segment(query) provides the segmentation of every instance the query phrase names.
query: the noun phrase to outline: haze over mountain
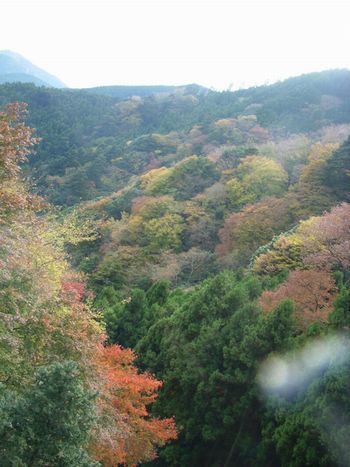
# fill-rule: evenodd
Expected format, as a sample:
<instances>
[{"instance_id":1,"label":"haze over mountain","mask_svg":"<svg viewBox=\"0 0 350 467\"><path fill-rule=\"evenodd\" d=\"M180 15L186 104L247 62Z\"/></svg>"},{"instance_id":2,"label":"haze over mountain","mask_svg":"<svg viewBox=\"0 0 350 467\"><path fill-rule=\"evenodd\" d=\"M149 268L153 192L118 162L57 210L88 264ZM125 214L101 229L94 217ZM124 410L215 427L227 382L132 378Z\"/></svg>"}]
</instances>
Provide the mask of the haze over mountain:
<instances>
[{"instance_id":1,"label":"haze over mountain","mask_svg":"<svg viewBox=\"0 0 350 467\"><path fill-rule=\"evenodd\" d=\"M34 83L34 85L61 88L67 87L61 80L33 64L21 55L11 51L5 50L0 51L0 83L15 82L19 82Z\"/></svg>"},{"instance_id":2,"label":"haze over mountain","mask_svg":"<svg viewBox=\"0 0 350 467\"><path fill-rule=\"evenodd\" d=\"M173 85L108 85L82 89L95 94L99 94L122 99L126 99L135 96L144 97L156 94L173 93L177 91L181 91L194 94L209 92L209 89L194 83L193 84L181 85L177 86Z\"/></svg>"}]
</instances>

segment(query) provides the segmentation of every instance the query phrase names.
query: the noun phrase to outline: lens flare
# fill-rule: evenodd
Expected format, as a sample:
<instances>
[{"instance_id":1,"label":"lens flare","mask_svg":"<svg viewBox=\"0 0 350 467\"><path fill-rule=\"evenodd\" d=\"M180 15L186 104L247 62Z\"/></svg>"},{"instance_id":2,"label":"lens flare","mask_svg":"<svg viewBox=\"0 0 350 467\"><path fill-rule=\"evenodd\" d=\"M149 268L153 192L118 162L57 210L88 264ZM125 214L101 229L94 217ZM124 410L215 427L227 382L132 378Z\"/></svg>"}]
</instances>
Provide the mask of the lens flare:
<instances>
[{"instance_id":1,"label":"lens flare","mask_svg":"<svg viewBox=\"0 0 350 467\"><path fill-rule=\"evenodd\" d=\"M326 370L330 365L335 366L343 364L348 357L350 348L349 338L341 335L333 335L315 340L292 354L287 354L280 356L272 356L266 359L261 365L258 374L258 381L262 389L266 393L276 394L281 393L293 393L304 388L316 377Z\"/></svg>"}]
</instances>

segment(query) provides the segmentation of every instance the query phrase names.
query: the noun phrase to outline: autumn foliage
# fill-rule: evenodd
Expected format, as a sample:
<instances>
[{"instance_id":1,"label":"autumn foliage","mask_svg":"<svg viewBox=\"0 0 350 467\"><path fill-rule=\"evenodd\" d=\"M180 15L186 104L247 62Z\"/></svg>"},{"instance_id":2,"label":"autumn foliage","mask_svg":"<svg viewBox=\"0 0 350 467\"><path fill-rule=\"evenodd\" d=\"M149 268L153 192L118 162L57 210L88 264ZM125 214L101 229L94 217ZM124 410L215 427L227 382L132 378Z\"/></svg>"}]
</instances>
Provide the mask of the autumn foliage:
<instances>
[{"instance_id":1,"label":"autumn foliage","mask_svg":"<svg viewBox=\"0 0 350 467\"><path fill-rule=\"evenodd\" d=\"M280 302L285 299L290 299L294 301L295 305L295 314L298 321L305 326L316 320L327 321L328 315L332 311L332 307L337 291L334 279L326 271L298 270L290 273L288 279L284 282L274 291L264 291L259 300L259 302L265 312L270 312L277 308Z\"/></svg>"},{"instance_id":2,"label":"autumn foliage","mask_svg":"<svg viewBox=\"0 0 350 467\"><path fill-rule=\"evenodd\" d=\"M333 208L329 211L318 217L312 217L306 221L302 221L292 232L287 232L276 239L267 251L262 251L254 260L253 269L257 272L273 273L288 269L292 269L304 267L319 270L324 270L331 271L338 268L348 271L350 267L350 204L346 203L342 204Z\"/></svg>"},{"instance_id":3,"label":"autumn foliage","mask_svg":"<svg viewBox=\"0 0 350 467\"><path fill-rule=\"evenodd\" d=\"M19 164L25 161L30 151L30 147L39 141L32 136L33 130L24 125L21 121L26 111L25 104L9 104L4 112L0 112L0 221L6 216L16 209L24 209L28 207L32 208L40 206L40 201L38 197L29 194L18 181L18 177L20 169Z\"/></svg>"},{"instance_id":4,"label":"autumn foliage","mask_svg":"<svg viewBox=\"0 0 350 467\"><path fill-rule=\"evenodd\" d=\"M99 437L93 446L94 457L108 467L118 464L134 465L140 460L150 460L156 457L156 446L161 446L171 439L175 439L177 435L174 420L170 419L160 419L150 417L147 407L154 402L157 396L157 391L162 383L146 373L139 373L134 365L135 355L131 349L124 349L118 345L106 346L101 345L97 350L94 359L95 368L99 376L100 390L99 406L101 413L111 421L110 430L101 430Z\"/></svg>"},{"instance_id":5,"label":"autumn foliage","mask_svg":"<svg viewBox=\"0 0 350 467\"><path fill-rule=\"evenodd\" d=\"M259 246L271 240L274 235L286 229L292 224L293 218L290 208L286 200L273 197L269 197L259 203L247 205L244 209L239 212L231 214L226 220L224 226L219 232L219 236L220 242L217 247L216 252L223 260L230 255L234 258L234 262L247 262L249 258Z\"/></svg>"},{"instance_id":6,"label":"autumn foliage","mask_svg":"<svg viewBox=\"0 0 350 467\"><path fill-rule=\"evenodd\" d=\"M24 161L25 161L29 153L29 148L35 144L38 140L34 139L32 136L33 131L22 123L20 121L26 111L26 106L16 103L8 105L5 111L0 113L0 132L1 136L0 165L1 170L0 174L2 179L16 177L19 173L20 169L19 164Z\"/></svg>"},{"instance_id":7,"label":"autumn foliage","mask_svg":"<svg viewBox=\"0 0 350 467\"><path fill-rule=\"evenodd\" d=\"M305 263L317 268L331 269L335 267L339 267L349 271L350 267L350 204L346 203L340 205L335 207L329 212L320 217L312 219L303 230L302 234L304 238L303 254Z\"/></svg>"},{"instance_id":8,"label":"autumn foliage","mask_svg":"<svg viewBox=\"0 0 350 467\"><path fill-rule=\"evenodd\" d=\"M0 343L0 387L13 391L20 396L24 389L34 386L37 372L51 371L57 363L61 369L73 367L82 375L78 392L94 393L95 408L91 411L96 417L92 427L81 439L90 438L90 456L108 466L123 464L131 465L155 457L157 447L176 437L175 423L171 418L162 420L150 417L147 407L157 396L156 391L162 385L149 374L140 374L133 363L135 359L133 352L117 346L105 347L103 329L90 305L91 293L86 290L83 276L73 271L69 266L64 248L65 242L79 230L76 221L59 223L49 214L37 216L34 210L35 204L20 178L19 163L24 161L31 145L36 141L31 137L32 131L20 123L22 107L12 104L0 117ZM72 456L86 448L85 444L75 444L71 441L69 427L62 436L67 445L71 442ZM51 407L56 410L59 404L55 391L46 387ZM23 445L23 458L18 460L20 466L30 451ZM90 238L86 224L81 230L82 238ZM67 423L74 432L74 415ZM30 430L23 418L23 431ZM0 444L0 449L10 449L7 440L4 447ZM13 427L16 436L23 432ZM55 420L49 420L55 431ZM45 407L39 407L38 411L45 411ZM3 402L0 396L0 413Z\"/></svg>"},{"instance_id":9,"label":"autumn foliage","mask_svg":"<svg viewBox=\"0 0 350 467\"><path fill-rule=\"evenodd\" d=\"M39 126L38 133L51 136L38 147L38 157L26 160L37 139L24 123L25 105L12 104L0 113L0 464L22 466L127 466L143 464L176 466L281 465L350 465L327 451L331 444L337 445L322 428L330 413L344 411L343 446L348 446L350 404L348 373L338 366L336 380L329 379L331 366L320 370L310 386L310 400L303 410L305 386L271 401L268 394L260 394L256 376L265 359L296 353L308 340L338 331L348 333L350 320L350 205L342 202L349 199L349 141L334 153L335 144L350 131L348 126L330 128L291 136L287 132L301 129L308 117L322 111L314 130L329 120L323 103L338 106L338 97L321 95L321 104L301 98L294 125L286 124L297 94L293 92L289 101L274 99L266 106L259 90L241 94L231 108L229 91L217 97L211 92L180 91L113 102L113 110L105 120L96 95L89 111L83 92L76 115L57 90L58 111L42 122L52 109L49 90L31 88L33 119ZM56 206L44 205L21 177L21 163L29 175L34 173L41 193L45 193ZM304 352L303 361L310 370L315 359ZM5 85L4 102L18 85ZM342 120L348 112L348 104L338 112ZM336 409L326 401L327 390ZM157 128L167 134L149 133Z\"/></svg>"}]
</instances>

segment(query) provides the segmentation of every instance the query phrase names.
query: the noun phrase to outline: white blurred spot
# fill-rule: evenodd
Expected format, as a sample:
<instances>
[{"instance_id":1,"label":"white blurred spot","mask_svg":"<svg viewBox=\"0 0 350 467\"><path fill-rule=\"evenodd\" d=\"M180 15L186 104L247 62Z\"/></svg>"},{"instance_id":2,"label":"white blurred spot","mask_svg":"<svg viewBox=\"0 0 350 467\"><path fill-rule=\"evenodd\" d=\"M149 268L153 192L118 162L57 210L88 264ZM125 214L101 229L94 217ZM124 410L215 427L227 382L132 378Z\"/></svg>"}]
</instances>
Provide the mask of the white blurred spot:
<instances>
[{"instance_id":1,"label":"white blurred spot","mask_svg":"<svg viewBox=\"0 0 350 467\"><path fill-rule=\"evenodd\" d=\"M268 357L261 365L258 374L258 380L263 391L268 393L291 392L302 389L331 365L339 365L343 363L347 357L350 347L348 338L340 335L321 338L307 344L301 349L293 353L286 354L283 356L276 356Z\"/></svg>"}]
</instances>

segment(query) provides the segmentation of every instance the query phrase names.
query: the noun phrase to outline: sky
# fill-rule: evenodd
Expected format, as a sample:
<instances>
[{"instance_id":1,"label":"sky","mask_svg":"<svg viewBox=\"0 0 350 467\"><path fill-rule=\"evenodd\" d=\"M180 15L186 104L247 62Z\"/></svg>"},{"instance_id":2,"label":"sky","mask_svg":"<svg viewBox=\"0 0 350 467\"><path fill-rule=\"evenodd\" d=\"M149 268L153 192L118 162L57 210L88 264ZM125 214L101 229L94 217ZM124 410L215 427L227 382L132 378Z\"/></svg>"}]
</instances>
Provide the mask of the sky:
<instances>
[{"instance_id":1,"label":"sky","mask_svg":"<svg viewBox=\"0 0 350 467\"><path fill-rule=\"evenodd\" d=\"M307 72L338 68L350 68L350 31L349 24L350 2L333 0L244 0L61 0L1 0L0 50L11 50L21 54L38 66L55 75L70 87L89 87L102 85L123 84L133 85L168 84L175 85L195 83L219 90L240 88L269 83Z\"/></svg>"}]
</instances>

